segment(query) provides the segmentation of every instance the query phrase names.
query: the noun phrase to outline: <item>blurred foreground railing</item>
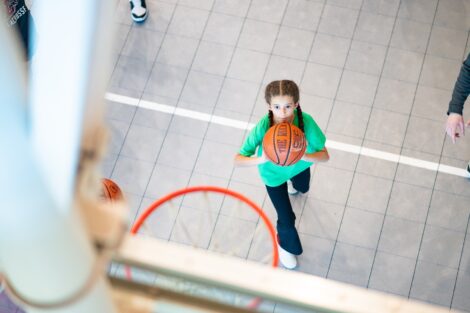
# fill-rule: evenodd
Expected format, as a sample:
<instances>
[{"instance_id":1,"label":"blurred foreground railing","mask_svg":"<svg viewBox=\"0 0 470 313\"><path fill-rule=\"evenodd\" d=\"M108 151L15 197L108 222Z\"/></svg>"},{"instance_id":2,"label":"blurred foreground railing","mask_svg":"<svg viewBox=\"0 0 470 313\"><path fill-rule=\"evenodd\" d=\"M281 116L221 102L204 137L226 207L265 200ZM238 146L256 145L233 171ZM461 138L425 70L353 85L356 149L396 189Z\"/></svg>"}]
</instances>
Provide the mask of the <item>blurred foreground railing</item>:
<instances>
[{"instance_id":1,"label":"blurred foreground railing","mask_svg":"<svg viewBox=\"0 0 470 313\"><path fill-rule=\"evenodd\" d=\"M115 277L111 278L114 296L120 312L250 312L245 305L252 297L261 297L264 301L256 311L273 313L275 305L285 308L284 312L393 313L437 313L450 312L447 309L341 283L298 272L272 268L256 263L140 236L134 237L128 236L114 258ZM124 266L131 266L133 282L127 281Z\"/></svg>"}]
</instances>

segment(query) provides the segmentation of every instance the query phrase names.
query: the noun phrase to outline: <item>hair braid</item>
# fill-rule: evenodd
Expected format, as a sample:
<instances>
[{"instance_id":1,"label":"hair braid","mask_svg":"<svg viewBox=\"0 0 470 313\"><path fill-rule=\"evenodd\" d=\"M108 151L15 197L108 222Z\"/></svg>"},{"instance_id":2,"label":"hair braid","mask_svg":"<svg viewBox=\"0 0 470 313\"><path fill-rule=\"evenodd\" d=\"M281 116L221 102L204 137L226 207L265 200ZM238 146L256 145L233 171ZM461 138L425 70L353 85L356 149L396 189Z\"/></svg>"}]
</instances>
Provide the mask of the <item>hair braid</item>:
<instances>
[{"instance_id":1,"label":"hair braid","mask_svg":"<svg viewBox=\"0 0 470 313\"><path fill-rule=\"evenodd\" d=\"M298 121L298 125L302 132L304 132L304 124L302 112L300 105L300 103L297 107L297 113Z\"/></svg>"},{"instance_id":2,"label":"hair braid","mask_svg":"<svg viewBox=\"0 0 470 313\"><path fill-rule=\"evenodd\" d=\"M269 119L269 127L272 127L274 124L274 120L273 113L270 109L268 113Z\"/></svg>"}]
</instances>

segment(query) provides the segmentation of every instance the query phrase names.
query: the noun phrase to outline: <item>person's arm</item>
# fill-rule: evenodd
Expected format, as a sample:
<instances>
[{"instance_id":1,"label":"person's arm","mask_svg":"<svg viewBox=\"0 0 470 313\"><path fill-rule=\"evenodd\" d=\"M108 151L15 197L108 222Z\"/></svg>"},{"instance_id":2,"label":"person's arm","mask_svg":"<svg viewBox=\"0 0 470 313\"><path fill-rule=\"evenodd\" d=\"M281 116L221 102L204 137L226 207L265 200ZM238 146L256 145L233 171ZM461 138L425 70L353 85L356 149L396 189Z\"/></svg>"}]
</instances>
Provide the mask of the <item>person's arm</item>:
<instances>
[{"instance_id":1,"label":"person's arm","mask_svg":"<svg viewBox=\"0 0 470 313\"><path fill-rule=\"evenodd\" d=\"M236 167L244 167L258 165L264 163L268 161L263 151L262 156L258 157L253 156L249 157L239 154L235 155L234 163Z\"/></svg>"},{"instance_id":2,"label":"person's arm","mask_svg":"<svg viewBox=\"0 0 470 313\"><path fill-rule=\"evenodd\" d=\"M303 157L301 159L308 162L318 163L323 162L327 162L329 159L329 155L326 147L325 146L322 150L314 152L315 153L305 153Z\"/></svg>"},{"instance_id":3,"label":"person's arm","mask_svg":"<svg viewBox=\"0 0 470 313\"><path fill-rule=\"evenodd\" d=\"M463 117L463 112L464 104L470 93L470 53L466 59L463 63L452 94L452 98L449 104L448 113L447 111L448 117L446 123L446 132L451 139L454 144L456 139L465 134L465 125ZM470 121L466 123L468 127L470 125Z\"/></svg>"},{"instance_id":4,"label":"person's arm","mask_svg":"<svg viewBox=\"0 0 470 313\"><path fill-rule=\"evenodd\" d=\"M305 126L305 134L308 146L307 147L307 151L314 151L310 153L305 153L301 160L309 162L317 163L322 162L326 162L329 160L329 156L327 148L325 146L326 138L324 134L312 117L309 114L303 113L304 122Z\"/></svg>"},{"instance_id":5,"label":"person's arm","mask_svg":"<svg viewBox=\"0 0 470 313\"><path fill-rule=\"evenodd\" d=\"M263 149L260 157L256 157L256 149L262 149L261 145L264 135L266 131L269 127L268 125L269 121L267 118L263 118L258 122L248 135L239 151L235 156L234 160L234 164L236 167L251 166L258 165L267 162L267 157L266 159Z\"/></svg>"},{"instance_id":6,"label":"person's arm","mask_svg":"<svg viewBox=\"0 0 470 313\"><path fill-rule=\"evenodd\" d=\"M456 113L462 116L464 104L470 93L470 53L466 59L463 63L461 67L459 75L455 84L454 89L452 94L452 98L449 104L448 114L452 113Z\"/></svg>"}]
</instances>

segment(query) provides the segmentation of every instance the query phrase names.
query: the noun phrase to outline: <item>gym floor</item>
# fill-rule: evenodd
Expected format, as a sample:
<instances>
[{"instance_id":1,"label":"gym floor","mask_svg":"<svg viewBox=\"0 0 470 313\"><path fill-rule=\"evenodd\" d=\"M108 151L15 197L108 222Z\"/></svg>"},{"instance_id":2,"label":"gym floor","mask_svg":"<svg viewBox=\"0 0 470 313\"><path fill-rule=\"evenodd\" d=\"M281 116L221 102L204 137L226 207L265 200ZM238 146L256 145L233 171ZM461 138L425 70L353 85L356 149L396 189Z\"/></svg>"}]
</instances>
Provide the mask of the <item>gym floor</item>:
<instances>
[{"instance_id":1,"label":"gym floor","mask_svg":"<svg viewBox=\"0 0 470 313\"><path fill-rule=\"evenodd\" d=\"M469 240L470 180L461 176L423 168L427 164L441 163L456 169L464 169L470 157L470 139L462 138L454 146L443 132L447 107L462 61L470 51L470 0L171 0L163 1L147 0L149 17L142 25L135 24L130 20L128 0L120 0L116 13L117 37L113 60L113 71L108 90L106 121L110 129L110 143L103 166L103 175L116 181L124 191L131 207L131 222L152 201L172 191L188 186L206 184L226 187L240 192L254 200L274 219L275 213L255 168L233 168L233 160L247 132L241 125L257 122L267 111L263 98L264 86L274 79L291 79L299 84L301 91L300 102L304 111L311 114L332 142L373 149L375 153L367 155L330 147L330 162L313 166L310 193L292 198L304 252L299 258L298 271L470 313L470 244ZM239 216L231 222L248 230L243 236L253 236L259 221ZM382 152L414 158L413 165L385 160ZM231 119L226 125L205 121L199 113ZM171 114L162 109L163 105L189 110L186 115ZM17 310L2 298L0 310ZM273 305L271 312L292 312L292 310ZM211 237L216 227L212 225L205 229ZM249 249L241 257L250 259ZM219 207L215 214L224 215Z\"/></svg>"},{"instance_id":2,"label":"gym floor","mask_svg":"<svg viewBox=\"0 0 470 313\"><path fill-rule=\"evenodd\" d=\"M274 79L291 79L299 84L301 91L300 102L304 111L311 114L331 141L379 150L371 156L330 148L330 162L312 167L311 192L296 197L293 201L304 252L299 258L298 271L451 308L470 312L470 245L467 234L470 209L470 182L467 178L421 167L427 162L440 163L463 170L470 158L470 139L462 138L454 146L444 133L447 107L462 62L470 50L470 2L466 0L212 0L148 1L149 17L143 25L133 24L130 18L127 0L121 0L117 12L118 41L115 48L114 68L108 90L107 119L111 132L111 140L102 172L121 186L130 202L133 219L154 200L174 190L188 186L208 184L231 188L253 199L274 218L273 208L255 168L233 168L233 159L248 131L231 124L223 125L197 119L197 112L247 123L256 123L267 111L263 98L264 86ZM380 151L416 159L415 165L383 160ZM188 116L167 113L159 110L157 104L189 110ZM255 228L257 221L240 218L235 222Z\"/></svg>"}]
</instances>

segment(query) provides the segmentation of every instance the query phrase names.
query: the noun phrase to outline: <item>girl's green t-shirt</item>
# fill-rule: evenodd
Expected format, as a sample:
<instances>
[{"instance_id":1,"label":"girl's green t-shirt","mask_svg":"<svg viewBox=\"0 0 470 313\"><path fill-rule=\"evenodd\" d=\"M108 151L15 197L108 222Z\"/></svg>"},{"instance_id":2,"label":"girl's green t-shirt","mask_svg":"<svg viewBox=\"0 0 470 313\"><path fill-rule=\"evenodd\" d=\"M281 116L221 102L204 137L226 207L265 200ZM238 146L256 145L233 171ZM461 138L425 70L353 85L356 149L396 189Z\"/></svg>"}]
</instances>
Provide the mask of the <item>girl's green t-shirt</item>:
<instances>
[{"instance_id":1,"label":"girl's green t-shirt","mask_svg":"<svg viewBox=\"0 0 470 313\"><path fill-rule=\"evenodd\" d=\"M303 171L312 165L314 163L301 160L294 164L289 166L281 166L269 161L258 166L261 178L266 185L272 187L279 186L296 175ZM265 134L269 128L269 118L267 113L255 126L250 132L239 151L241 155L249 157L255 154L259 157L262 153L261 145ZM326 138L324 134L314 120L309 114L302 112L304 124L304 132L306 137L307 143L306 153L311 153L322 150L325 146ZM298 126L298 118L295 110L293 124Z\"/></svg>"}]
</instances>

